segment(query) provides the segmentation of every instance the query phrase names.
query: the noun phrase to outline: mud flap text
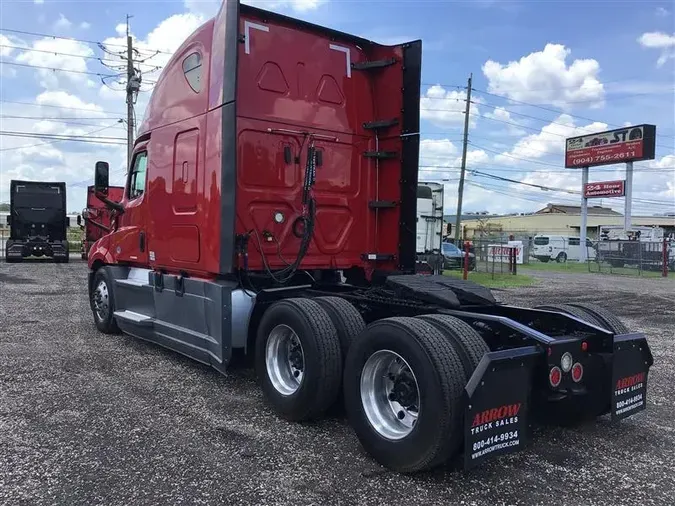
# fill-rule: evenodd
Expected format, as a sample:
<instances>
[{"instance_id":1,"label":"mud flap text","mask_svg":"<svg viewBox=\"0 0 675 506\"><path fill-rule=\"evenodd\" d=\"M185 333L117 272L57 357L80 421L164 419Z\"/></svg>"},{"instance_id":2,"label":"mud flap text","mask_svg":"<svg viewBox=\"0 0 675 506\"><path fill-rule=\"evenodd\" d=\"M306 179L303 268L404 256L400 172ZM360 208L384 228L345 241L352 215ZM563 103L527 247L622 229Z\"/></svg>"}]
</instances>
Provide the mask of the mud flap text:
<instances>
[{"instance_id":1,"label":"mud flap text","mask_svg":"<svg viewBox=\"0 0 675 506\"><path fill-rule=\"evenodd\" d=\"M612 393L611 412L612 420L619 420L640 412L646 408L646 401L648 370L653 363L652 356L644 336L640 334L627 334L614 337L614 350L612 366Z\"/></svg>"},{"instance_id":2,"label":"mud flap text","mask_svg":"<svg viewBox=\"0 0 675 506\"><path fill-rule=\"evenodd\" d=\"M527 412L529 407L532 371L534 360L541 352L534 347L486 353L466 386L465 435L464 467L468 469L478 465L489 458L520 450L526 443L529 433Z\"/></svg>"}]
</instances>

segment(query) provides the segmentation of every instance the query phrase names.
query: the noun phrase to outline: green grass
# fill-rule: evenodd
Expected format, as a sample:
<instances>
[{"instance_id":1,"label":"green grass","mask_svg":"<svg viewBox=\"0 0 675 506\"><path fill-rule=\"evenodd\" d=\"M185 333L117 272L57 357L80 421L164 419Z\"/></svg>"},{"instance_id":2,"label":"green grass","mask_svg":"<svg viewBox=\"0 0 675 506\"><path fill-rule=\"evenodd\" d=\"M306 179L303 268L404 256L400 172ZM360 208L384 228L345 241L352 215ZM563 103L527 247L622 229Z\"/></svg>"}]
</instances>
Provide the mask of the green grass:
<instances>
[{"instance_id":1,"label":"green grass","mask_svg":"<svg viewBox=\"0 0 675 506\"><path fill-rule=\"evenodd\" d=\"M533 277L527 275L521 274L514 275L508 274L495 273L494 276L490 273L480 272L469 272L468 276L468 280L489 288L504 288L526 286L534 285L536 281ZM462 271L454 271L444 271L444 274L453 277L462 279Z\"/></svg>"},{"instance_id":2,"label":"green grass","mask_svg":"<svg viewBox=\"0 0 675 506\"><path fill-rule=\"evenodd\" d=\"M616 268L604 263L600 264L592 261L590 264L577 262L569 262L563 263L551 262L545 263L534 261L529 264L518 266L519 269L552 272L562 272L588 274L595 274L599 273L604 274L618 275L639 276L653 278L662 278L661 271L645 270L639 271L637 267L626 267ZM669 279L675 279L674 275L669 272Z\"/></svg>"}]
</instances>

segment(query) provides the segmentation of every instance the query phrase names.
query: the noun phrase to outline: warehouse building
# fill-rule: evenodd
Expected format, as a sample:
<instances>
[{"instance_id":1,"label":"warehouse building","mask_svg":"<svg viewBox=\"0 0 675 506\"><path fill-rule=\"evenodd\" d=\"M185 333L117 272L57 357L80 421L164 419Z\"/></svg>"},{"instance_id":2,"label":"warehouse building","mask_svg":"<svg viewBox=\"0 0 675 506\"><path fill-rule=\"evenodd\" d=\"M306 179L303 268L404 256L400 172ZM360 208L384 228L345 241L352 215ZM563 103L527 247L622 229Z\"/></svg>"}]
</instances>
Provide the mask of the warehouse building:
<instances>
[{"instance_id":1,"label":"warehouse building","mask_svg":"<svg viewBox=\"0 0 675 506\"><path fill-rule=\"evenodd\" d=\"M574 206L549 203L546 207L530 214L506 215L480 215L463 217L461 224L463 238L472 239L482 237L507 237L511 235L522 238L533 237L538 234L580 236L581 210L580 206ZM600 226L623 226L625 216L609 208L598 206L589 206L587 222L587 237L592 239L598 237ZM666 216L632 216L632 226L653 227L663 227L667 233L675 233L675 214Z\"/></svg>"}]
</instances>

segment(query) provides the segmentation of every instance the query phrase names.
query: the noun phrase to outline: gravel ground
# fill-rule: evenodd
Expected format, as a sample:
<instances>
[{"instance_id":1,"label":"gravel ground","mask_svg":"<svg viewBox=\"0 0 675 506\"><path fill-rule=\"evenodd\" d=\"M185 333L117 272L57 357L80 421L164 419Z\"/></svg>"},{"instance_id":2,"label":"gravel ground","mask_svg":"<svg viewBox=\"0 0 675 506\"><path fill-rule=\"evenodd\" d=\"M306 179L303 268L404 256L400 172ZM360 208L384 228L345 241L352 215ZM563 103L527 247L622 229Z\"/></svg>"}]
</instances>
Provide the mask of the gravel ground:
<instances>
[{"instance_id":1,"label":"gravel ground","mask_svg":"<svg viewBox=\"0 0 675 506\"><path fill-rule=\"evenodd\" d=\"M498 459L468 474L450 467L417 476L399 476L380 467L364 453L344 419L335 416L315 424L291 424L279 420L265 407L251 370L234 369L226 376L159 347L124 336L103 336L93 326L86 295L86 267L81 261L68 264L0 264L0 504L52 505L209 504L360 504L555 504L576 505L672 504L675 491L675 390L671 384L675 361L675 283L671 280L537 273L538 286L495 292L503 301L530 306L545 301L598 301L617 313L629 327L647 333L656 360L650 378L647 411L612 426L606 416L595 423L572 429L538 428L527 451Z\"/></svg>"}]
</instances>

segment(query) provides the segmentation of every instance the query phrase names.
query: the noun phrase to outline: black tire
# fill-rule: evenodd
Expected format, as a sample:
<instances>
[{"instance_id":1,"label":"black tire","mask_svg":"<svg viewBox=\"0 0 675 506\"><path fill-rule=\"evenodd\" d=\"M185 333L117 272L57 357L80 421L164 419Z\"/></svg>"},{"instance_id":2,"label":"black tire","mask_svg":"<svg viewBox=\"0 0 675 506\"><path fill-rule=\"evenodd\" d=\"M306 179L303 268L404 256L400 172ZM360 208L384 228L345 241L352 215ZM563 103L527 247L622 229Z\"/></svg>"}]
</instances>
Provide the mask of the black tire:
<instances>
[{"instance_id":1,"label":"black tire","mask_svg":"<svg viewBox=\"0 0 675 506\"><path fill-rule=\"evenodd\" d=\"M113 282L105 268L99 268L94 277L90 298L90 304L97 329L104 334L119 334L120 330L114 317L115 305L114 294L112 288ZM96 311L96 301L99 296L107 302L107 311ZM100 293L96 290L103 283L105 283L107 299Z\"/></svg>"},{"instance_id":2,"label":"black tire","mask_svg":"<svg viewBox=\"0 0 675 506\"><path fill-rule=\"evenodd\" d=\"M567 260L567 254L563 252L560 252L556 258L556 262L559 263L565 263Z\"/></svg>"},{"instance_id":3,"label":"black tire","mask_svg":"<svg viewBox=\"0 0 675 506\"><path fill-rule=\"evenodd\" d=\"M567 304L549 304L537 306L535 309L554 311L570 315L596 326L603 327L601 322L591 314L577 307Z\"/></svg>"},{"instance_id":4,"label":"black tire","mask_svg":"<svg viewBox=\"0 0 675 506\"><path fill-rule=\"evenodd\" d=\"M594 317L599 322L598 326L605 328L615 334L624 334L629 333L628 327L614 314L602 307L592 303L575 303L577 302L568 304Z\"/></svg>"},{"instance_id":5,"label":"black tire","mask_svg":"<svg viewBox=\"0 0 675 506\"><path fill-rule=\"evenodd\" d=\"M278 301L265 311L258 327L255 354L255 367L266 401L280 417L292 421L304 421L319 418L336 400L341 384L343 360L337 331L328 314L318 303L308 299L296 298ZM303 377L297 390L288 395L282 394L272 383L266 365L266 351L271 332L280 324L291 328L296 335L302 347L304 363Z\"/></svg>"},{"instance_id":6,"label":"black tire","mask_svg":"<svg viewBox=\"0 0 675 506\"><path fill-rule=\"evenodd\" d=\"M328 314L337 331L343 359L346 358L350 345L356 338L366 327L366 325L360 313L352 304L345 300L338 297L327 296L312 299L320 305Z\"/></svg>"},{"instance_id":7,"label":"black tire","mask_svg":"<svg viewBox=\"0 0 675 506\"><path fill-rule=\"evenodd\" d=\"M462 395L465 384L464 371L461 360L451 343L437 328L425 321L413 318L395 317L377 321L369 325L350 348L345 365L344 382L345 403L350 421L364 449L381 464L397 472L415 472L436 467L451 458L459 448L463 438L463 422ZM366 361L375 353L384 350L395 352L408 363L416 379L420 395L424 402L419 408L419 416L410 433L399 439L390 439L380 434L370 422L365 412L361 396L361 378Z\"/></svg>"},{"instance_id":8,"label":"black tire","mask_svg":"<svg viewBox=\"0 0 675 506\"><path fill-rule=\"evenodd\" d=\"M550 260L550 258L539 258L540 262L544 263L548 263Z\"/></svg>"},{"instance_id":9,"label":"black tire","mask_svg":"<svg viewBox=\"0 0 675 506\"><path fill-rule=\"evenodd\" d=\"M489 353L490 349L480 335L469 325L460 319L447 315L432 314L416 317L431 324L435 327L451 340L462 362L465 374L466 381L468 381L485 353Z\"/></svg>"}]
</instances>

